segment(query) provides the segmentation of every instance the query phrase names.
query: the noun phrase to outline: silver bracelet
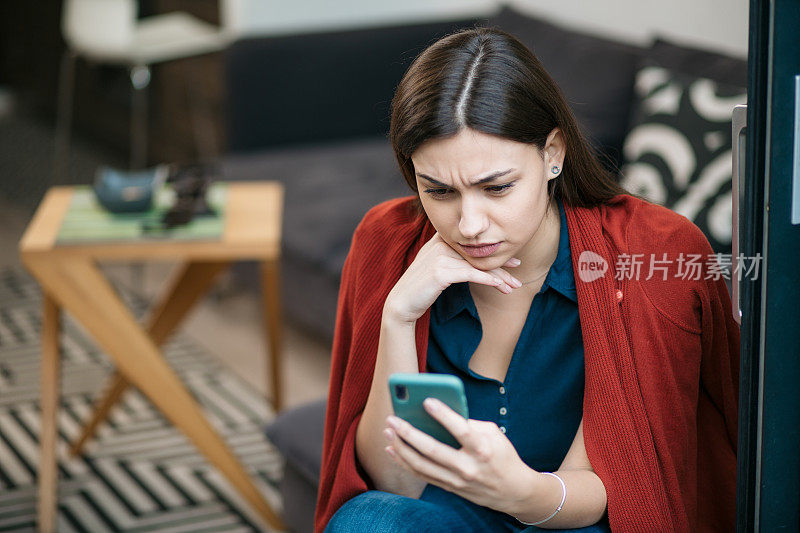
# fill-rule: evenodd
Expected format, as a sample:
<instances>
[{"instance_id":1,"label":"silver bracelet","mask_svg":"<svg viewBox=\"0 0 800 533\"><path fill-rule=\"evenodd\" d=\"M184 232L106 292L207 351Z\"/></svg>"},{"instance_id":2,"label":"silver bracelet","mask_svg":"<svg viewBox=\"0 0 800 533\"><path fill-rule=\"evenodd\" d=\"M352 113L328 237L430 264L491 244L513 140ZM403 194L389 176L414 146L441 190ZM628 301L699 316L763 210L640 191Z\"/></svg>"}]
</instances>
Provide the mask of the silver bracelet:
<instances>
[{"instance_id":1,"label":"silver bracelet","mask_svg":"<svg viewBox=\"0 0 800 533\"><path fill-rule=\"evenodd\" d=\"M530 523L521 520L517 518L518 521L525 525L534 526L542 524L548 521L557 515L562 509L566 499L566 486L562 478L556 474L551 472L544 472L541 474L552 476L556 478L560 482L562 489L562 498L560 503L553 513L547 517L539 521Z\"/></svg>"}]
</instances>

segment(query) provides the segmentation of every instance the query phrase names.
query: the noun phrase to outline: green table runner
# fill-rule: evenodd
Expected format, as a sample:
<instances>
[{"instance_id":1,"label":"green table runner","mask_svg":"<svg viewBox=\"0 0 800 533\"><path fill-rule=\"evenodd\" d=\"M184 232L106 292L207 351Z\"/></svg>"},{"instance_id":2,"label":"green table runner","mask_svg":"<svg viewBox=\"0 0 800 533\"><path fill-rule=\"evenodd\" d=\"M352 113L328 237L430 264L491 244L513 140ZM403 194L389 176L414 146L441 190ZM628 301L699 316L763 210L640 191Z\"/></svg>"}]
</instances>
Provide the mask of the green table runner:
<instances>
[{"instance_id":1,"label":"green table runner","mask_svg":"<svg viewBox=\"0 0 800 533\"><path fill-rule=\"evenodd\" d=\"M62 223L57 239L57 244L71 244L93 242L117 242L143 240L218 240L223 234L227 186L223 183L214 183L209 187L206 198L215 215L195 216L191 222L168 230L160 229L162 216L170 209L174 202L175 192L171 186L163 186L156 193L153 206L148 212L116 214L107 211L99 204L90 186L76 186L70 205Z\"/></svg>"}]
</instances>

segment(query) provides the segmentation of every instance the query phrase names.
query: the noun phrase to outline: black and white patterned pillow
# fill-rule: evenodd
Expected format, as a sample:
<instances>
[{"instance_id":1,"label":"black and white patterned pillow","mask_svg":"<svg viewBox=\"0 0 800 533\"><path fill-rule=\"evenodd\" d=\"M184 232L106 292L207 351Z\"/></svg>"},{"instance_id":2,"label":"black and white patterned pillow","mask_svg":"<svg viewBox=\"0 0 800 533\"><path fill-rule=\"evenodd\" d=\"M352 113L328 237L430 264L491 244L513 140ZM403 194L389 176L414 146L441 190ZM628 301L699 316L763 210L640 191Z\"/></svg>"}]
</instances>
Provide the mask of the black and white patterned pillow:
<instances>
[{"instance_id":1,"label":"black and white patterned pillow","mask_svg":"<svg viewBox=\"0 0 800 533\"><path fill-rule=\"evenodd\" d=\"M732 204L731 181L732 170L731 147L731 119L733 106L746 103L745 90L708 79L681 74L659 66L646 66L638 71L635 86L637 104L632 126L623 145L622 185L629 191L669 208L687 217L702 229L716 252L729 253L731 249L731 226Z\"/></svg>"}]
</instances>

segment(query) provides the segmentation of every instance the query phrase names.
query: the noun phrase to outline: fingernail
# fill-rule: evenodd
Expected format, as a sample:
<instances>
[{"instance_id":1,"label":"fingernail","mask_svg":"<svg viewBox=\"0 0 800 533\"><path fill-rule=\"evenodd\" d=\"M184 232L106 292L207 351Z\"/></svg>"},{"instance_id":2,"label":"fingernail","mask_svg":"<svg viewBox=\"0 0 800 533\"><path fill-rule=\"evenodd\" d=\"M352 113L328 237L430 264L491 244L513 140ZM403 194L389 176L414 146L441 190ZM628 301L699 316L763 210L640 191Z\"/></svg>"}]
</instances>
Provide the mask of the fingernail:
<instances>
[{"instance_id":1,"label":"fingernail","mask_svg":"<svg viewBox=\"0 0 800 533\"><path fill-rule=\"evenodd\" d=\"M521 264L521 260L517 259L518 258L513 258L509 260L510 263L516 266L518 266Z\"/></svg>"},{"instance_id":2,"label":"fingernail","mask_svg":"<svg viewBox=\"0 0 800 533\"><path fill-rule=\"evenodd\" d=\"M426 398L423 403L424 403L425 407L430 411L436 411L439 407L438 403L435 399L431 398Z\"/></svg>"},{"instance_id":3,"label":"fingernail","mask_svg":"<svg viewBox=\"0 0 800 533\"><path fill-rule=\"evenodd\" d=\"M517 288L521 287L522 286L522 282L516 278L512 276L512 281Z\"/></svg>"},{"instance_id":4,"label":"fingernail","mask_svg":"<svg viewBox=\"0 0 800 533\"><path fill-rule=\"evenodd\" d=\"M385 446L385 450L390 456L394 457L395 456L395 452L393 448L394 447L388 446L386 448Z\"/></svg>"},{"instance_id":5,"label":"fingernail","mask_svg":"<svg viewBox=\"0 0 800 533\"><path fill-rule=\"evenodd\" d=\"M387 440L391 441L394 439L395 435L394 431L390 428L386 428L382 431L384 435Z\"/></svg>"},{"instance_id":6,"label":"fingernail","mask_svg":"<svg viewBox=\"0 0 800 533\"><path fill-rule=\"evenodd\" d=\"M387 424L393 428L393 429L397 429L398 424L394 416L388 416L386 420Z\"/></svg>"}]
</instances>

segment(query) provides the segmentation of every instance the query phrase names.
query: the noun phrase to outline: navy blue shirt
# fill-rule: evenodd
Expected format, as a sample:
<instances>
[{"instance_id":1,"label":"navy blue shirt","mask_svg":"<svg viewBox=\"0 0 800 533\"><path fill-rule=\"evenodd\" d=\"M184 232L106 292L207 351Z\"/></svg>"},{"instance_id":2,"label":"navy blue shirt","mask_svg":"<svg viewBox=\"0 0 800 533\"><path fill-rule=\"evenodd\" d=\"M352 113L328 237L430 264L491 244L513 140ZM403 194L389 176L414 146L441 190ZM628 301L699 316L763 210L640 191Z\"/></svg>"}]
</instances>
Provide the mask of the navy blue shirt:
<instances>
[{"instance_id":1,"label":"navy blue shirt","mask_svg":"<svg viewBox=\"0 0 800 533\"><path fill-rule=\"evenodd\" d=\"M469 362L481 339L482 329L477 310L467 283L454 284L447 288L434 303L431 313L427 365L427 372L454 374L464 381L470 418L495 422L510 440L525 464L539 471L554 471L560 466L574 438L581 420L585 373L583 347L566 220L562 204L558 201L561 225L557 256L544 280L541 289L534 297L503 382L479 375L469 368Z\"/></svg>"}]
</instances>

